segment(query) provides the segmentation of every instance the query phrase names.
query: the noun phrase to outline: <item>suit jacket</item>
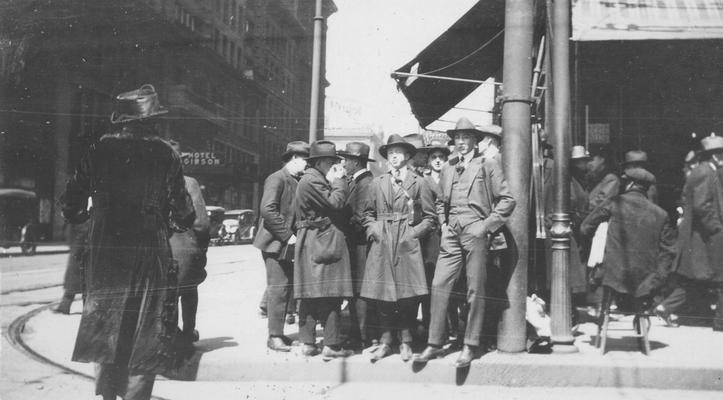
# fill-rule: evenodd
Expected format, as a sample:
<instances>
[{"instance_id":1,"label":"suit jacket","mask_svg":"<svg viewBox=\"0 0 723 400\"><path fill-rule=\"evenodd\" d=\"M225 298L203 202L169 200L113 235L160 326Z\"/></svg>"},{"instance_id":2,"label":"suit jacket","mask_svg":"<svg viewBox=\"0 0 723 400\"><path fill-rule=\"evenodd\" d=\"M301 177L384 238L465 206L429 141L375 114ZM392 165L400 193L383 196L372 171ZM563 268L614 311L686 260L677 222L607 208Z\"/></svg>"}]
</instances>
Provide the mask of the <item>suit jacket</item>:
<instances>
[{"instance_id":1,"label":"suit jacket","mask_svg":"<svg viewBox=\"0 0 723 400\"><path fill-rule=\"evenodd\" d=\"M476 154L467 167L475 175L467 200L467 204L482 220L484 231L493 234L503 227L507 219L513 212L516 202L509 190L500 163L494 158L488 160ZM440 183L442 189L441 196L436 199L436 209L440 224L446 224L449 219L450 202L456 164L460 161L455 157L448 164L444 166L441 174Z\"/></svg>"},{"instance_id":2,"label":"suit jacket","mask_svg":"<svg viewBox=\"0 0 723 400\"><path fill-rule=\"evenodd\" d=\"M605 221L609 221L603 261L601 265L603 274L602 284L620 293L625 293L640 297L648 295L663 285L675 255L675 234L666 212L647 199L646 193L636 190L631 190L606 201L592 212L582 223L581 233L589 237L594 234L598 225Z\"/></svg>"},{"instance_id":3,"label":"suit jacket","mask_svg":"<svg viewBox=\"0 0 723 400\"><path fill-rule=\"evenodd\" d=\"M706 162L693 169L687 178L683 188L683 218L679 228L678 241L679 253L675 263L677 273L691 279L723 282L723 236L723 190L721 186L721 169L715 170L711 164Z\"/></svg>"},{"instance_id":4,"label":"suit jacket","mask_svg":"<svg viewBox=\"0 0 723 400\"><path fill-rule=\"evenodd\" d=\"M264 191L261 202L259 227L253 245L265 253L279 254L286 245L289 239L294 233L295 216L294 211L294 200L298 182L285 167L268 176L264 184Z\"/></svg>"},{"instance_id":5,"label":"suit jacket","mask_svg":"<svg viewBox=\"0 0 723 400\"><path fill-rule=\"evenodd\" d=\"M349 195L346 202L346 213L349 220L347 235L347 239L350 245L367 245L365 229L363 223L363 217L364 203L368 198L368 193L370 185L374 178L370 171L365 171L354 179L350 180L349 187Z\"/></svg>"}]
</instances>

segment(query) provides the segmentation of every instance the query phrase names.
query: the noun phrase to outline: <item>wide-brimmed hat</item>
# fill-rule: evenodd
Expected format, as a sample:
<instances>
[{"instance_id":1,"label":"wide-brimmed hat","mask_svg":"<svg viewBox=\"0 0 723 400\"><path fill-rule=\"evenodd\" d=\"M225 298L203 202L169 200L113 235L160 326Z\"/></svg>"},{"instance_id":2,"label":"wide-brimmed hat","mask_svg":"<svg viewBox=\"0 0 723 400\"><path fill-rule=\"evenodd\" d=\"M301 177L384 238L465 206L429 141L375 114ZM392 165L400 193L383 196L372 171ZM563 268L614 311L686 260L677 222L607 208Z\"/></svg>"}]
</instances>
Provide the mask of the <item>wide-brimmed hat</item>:
<instances>
[{"instance_id":1,"label":"wide-brimmed hat","mask_svg":"<svg viewBox=\"0 0 723 400\"><path fill-rule=\"evenodd\" d=\"M309 155L306 160L312 160L322 158L333 158L339 160L342 158L337 154L335 143L325 140L321 140L315 142L310 145Z\"/></svg>"},{"instance_id":2,"label":"wide-brimmed hat","mask_svg":"<svg viewBox=\"0 0 723 400\"><path fill-rule=\"evenodd\" d=\"M652 184L656 183L656 178L651 172L644 168L640 166L634 166L625 169L622 178L634 181L640 183L648 184Z\"/></svg>"},{"instance_id":3,"label":"wide-brimmed hat","mask_svg":"<svg viewBox=\"0 0 723 400\"><path fill-rule=\"evenodd\" d=\"M434 151L442 151L447 156L451 155L451 151L448 144L439 139L432 139L429 144L418 149L427 153L431 153Z\"/></svg>"},{"instance_id":4,"label":"wide-brimmed hat","mask_svg":"<svg viewBox=\"0 0 723 400\"><path fill-rule=\"evenodd\" d=\"M303 141L293 141L288 143L286 147L286 151L282 154L281 159L285 162L291 158L295 154L299 155L303 157L308 157L309 153L310 147L308 143Z\"/></svg>"},{"instance_id":5,"label":"wide-brimmed hat","mask_svg":"<svg viewBox=\"0 0 723 400\"><path fill-rule=\"evenodd\" d=\"M416 147L410 143L405 140L404 138L397 134L392 134L388 139L385 145L380 146L379 152L386 160L388 148L392 146L399 146L405 148L409 153L411 158L416 152Z\"/></svg>"},{"instance_id":6,"label":"wide-brimmed hat","mask_svg":"<svg viewBox=\"0 0 723 400\"><path fill-rule=\"evenodd\" d=\"M621 164L622 167L637 166L646 166L648 162L648 156L646 152L641 150L633 150L626 152L624 156L624 160Z\"/></svg>"},{"instance_id":7,"label":"wide-brimmed hat","mask_svg":"<svg viewBox=\"0 0 723 400\"><path fill-rule=\"evenodd\" d=\"M168 110L160 106L155 88L149 84L145 84L138 89L120 94L116 97L114 108L110 118L112 124L117 124L131 122L149 118L160 115L166 114Z\"/></svg>"},{"instance_id":8,"label":"wide-brimmed hat","mask_svg":"<svg viewBox=\"0 0 723 400\"><path fill-rule=\"evenodd\" d=\"M359 142L351 142L346 144L345 149L337 152L343 157L353 157L358 158L366 162L375 162L375 160L369 157L370 148L367 144Z\"/></svg>"},{"instance_id":9,"label":"wide-brimmed hat","mask_svg":"<svg viewBox=\"0 0 723 400\"><path fill-rule=\"evenodd\" d=\"M573 160L577 160L590 159L591 157L589 153L585 148L584 146L580 145L572 146L570 159Z\"/></svg>"},{"instance_id":10,"label":"wide-brimmed hat","mask_svg":"<svg viewBox=\"0 0 723 400\"><path fill-rule=\"evenodd\" d=\"M497 125L489 125L475 126L467 117L461 117L457 122L454 129L447 130L447 134L454 139L454 135L463 132L469 132L475 134L477 138L477 141L481 141L485 136L491 136L497 139L501 139L502 135L502 128Z\"/></svg>"},{"instance_id":11,"label":"wide-brimmed hat","mask_svg":"<svg viewBox=\"0 0 723 400\"><path fill-rule=\"evenodd\" d=\"M714 153L723 152L723 136L712 135L705 137L701 140L702 151L699 153L702 155L709 155Z\"/></svg>"}]
</instances>

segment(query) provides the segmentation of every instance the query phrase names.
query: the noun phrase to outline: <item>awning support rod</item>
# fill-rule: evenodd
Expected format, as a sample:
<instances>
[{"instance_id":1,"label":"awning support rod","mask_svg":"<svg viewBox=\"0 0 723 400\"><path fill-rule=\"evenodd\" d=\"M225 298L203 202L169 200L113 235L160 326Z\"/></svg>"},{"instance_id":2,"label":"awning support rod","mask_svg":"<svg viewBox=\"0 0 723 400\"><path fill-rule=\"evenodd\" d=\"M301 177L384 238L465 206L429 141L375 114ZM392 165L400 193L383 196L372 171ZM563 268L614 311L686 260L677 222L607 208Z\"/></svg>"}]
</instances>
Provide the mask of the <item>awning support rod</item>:
<instances>
[{"instance_id":1,"label":"awning support rod","mask_svg":"<svg viewBox=\"0 0 723 400\"><path fill-rule=\"evenodd\" d=\"M417 74L398 72L392 72L391 74L392 78L401 77L408 77L423 78L444 80L461 82L481 84L502 85L502 82L495 82L460 78L449 77L433 75Z\"/></svg>"}]
</instances>

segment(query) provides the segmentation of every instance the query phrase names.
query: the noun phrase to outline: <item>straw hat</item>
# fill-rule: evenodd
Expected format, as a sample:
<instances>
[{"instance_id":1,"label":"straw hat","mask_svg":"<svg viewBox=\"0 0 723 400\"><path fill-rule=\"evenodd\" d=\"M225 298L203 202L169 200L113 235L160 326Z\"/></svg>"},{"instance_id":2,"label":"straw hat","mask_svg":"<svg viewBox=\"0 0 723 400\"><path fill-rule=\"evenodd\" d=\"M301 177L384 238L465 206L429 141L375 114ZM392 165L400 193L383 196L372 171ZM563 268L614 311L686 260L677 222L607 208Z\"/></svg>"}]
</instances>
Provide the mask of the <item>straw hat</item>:
<instances>
[{"instance_id":1,"label":"straw hat","mask_svg":"<svg viewBox=\"0 0 723 400\"><path fill-rule=\"evenodd\" d=\"M589 153L585 148L585 147L581 145L576 145L578 146L573 146L571 150L571 160L573 160L590 159L591 157Z\"/></svg>"}]
</instances>

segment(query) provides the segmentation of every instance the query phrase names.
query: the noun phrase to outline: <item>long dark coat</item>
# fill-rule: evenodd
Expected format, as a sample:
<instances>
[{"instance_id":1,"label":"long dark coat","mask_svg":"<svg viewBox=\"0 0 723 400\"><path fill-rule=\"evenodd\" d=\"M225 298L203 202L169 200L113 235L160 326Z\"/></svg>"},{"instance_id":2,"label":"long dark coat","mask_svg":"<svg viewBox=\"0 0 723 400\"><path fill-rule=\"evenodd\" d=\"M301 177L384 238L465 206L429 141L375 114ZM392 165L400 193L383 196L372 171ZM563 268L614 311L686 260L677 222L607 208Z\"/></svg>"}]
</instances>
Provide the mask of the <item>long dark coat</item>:
<instances>
[{"instance_id":1,"label":"long dark coat","mask_svg":"<svg viewBox=\"0 0 723 400\"><path fill-rule=\"evenodd\" d=\"M425 264L435 266L440 251L441 233L441 227L435 219L435 225L431 231L421 239L422 249L422 256ZM440 183L436 182L431 175L427 175L423 178L427 184L432 190L433 200L433 204L436 202L437 198L441 196L441 188ZM428 272L433 272L433 270Z\"/></svg>"},{"instance_id":2,"label":"long dark coat","mask_svg":"<svg viewBox=\"0 0 723 400\"><path fill-rule=\"evenodd\" d=\"M609 221L608 230L603 261L601 265L603 276L602 284L610 287L617 292L630 294L639 297L648 295L663 284L675 257L675 234L665 211L647 199L646 193L633 189L607 200L586 217L581 226L581 233L591 238L600 222Z\"/></svg>"},{"instance_id":3,"label":"long dark coat","mask_svg":"<svg viewBox=\"0 0 723 400\"><path fill-rule=\"evenodd\" d=\"M260 216L259 227L253 245L264 253L280 254L285 248L290 237L294 234L295 210L293 203L298 183L297 179L290 174L288 170L284 167L268 176L265 181L263 194L260 207Z\"/></svg>"},{"instance_id":4,"label":"long dark coat","mask_svg":"<svg viewBox=\"0 0 723 400\"><path fill-rule=\"evenodd\" d=\"M347 199L345 212L348 219L348 223L346 231L347 242L349 249L351 264L351 269L355 296L359 295L361 288L361 283L363 279L369 246L363 222L364 202L368 197L368 193L371 184L374 178L370 171L365 171L349 181L349 195Z\"/></svg>"},{"instance_id":5,"label":"long dark coat","mask_svg":"<svg viewBox=\"0 0 723 400\"><path fill-rule=\"evenodd\" d=\"M348 183L343 179L338 179L330 184L322 173L314 168L309 168L298 183L295 201L295 207L297 223L297 242L295 247L294 298L353 297L350 261L344 233L345 223L342 212L348 193ZM337 235L339 246L333 249L338 259L334 262L322 263L316 262L318 259L322 235ZM309 223L318 223L324 227L305 227ZM330 219L330 224L325 224Z\"/></svg>"},{"instance_id":6,"label":"long dark coat","mask_svg":"<svg viewBox=\"0 0 723 400\"><path fill-rule=\"evenodd\" d=\"M434 198L432 190L424 179L409 168L402 184L395 187L392 183L393 179L390 173L386 173L374 179L369 192L370 197L364 212L364 222L368 236L377 235L381 240L372 242L368 256L361 293L361 297L390 302L428 294L427 282L420 243L420 239L429 233L434 227L435 221Z\"/></svg>"},{"instance_id":7,"label":"long dark coat","mask_svg":"<svg viewBox=\"0 0 723 400\"><path fill-rule=\"evenodd\" d=\"M678 244L679 252L675 264L677 273L691 279L707 281L723 282L723 191L720 178L721 170L716 171L710 162L704 162L692 170L683 187L683 215L678 234Z\"/></svg>"},{"instance_id":8,"label":"long dark coat","mask_svg":"<svg viewBox=\"0 0 723 400\"><path fill-rule=\"evenodd\" d=\"M151 373L162 373L176 360L172 343L177 332L177 268L171 257L169 242L169 218L182 228L188 228L192 225L195 215L184 181L179 157L168 144L154 136L132 131L127 126L121 132L103 136L98 144L92 146L67 184L63 214L73 222L76 215L86 209L88 196L93 195L93 206L90 217L88 258L84 276L86 296L72 360L82 362L115 363L127 361L129 369Z\"/></svg>"},{"instance_id":9,"label":"long dark coat","mask_svg":"<svg viewBox=\"0 0 723 400\"><path fill-rule=\"evenodd\" d=\"M85 223L70 225L69 234L70 232L70 249L63 284L64 292L67 293L77 294L82 292L82 274L87 256L87 247L89 228L89 223Z\"/></svg>"},{"instance_id":10,"label":"long dark coat","mask_svg":"<svg viewBox=\"0 0 723 400\"><path fill-rule=\"evenodd\" d=\"M178 278L179 289L196 286L204 281L207 275L205 268L207 259L206 254L208 246L210 222L206 211L206 207L199 184L194 178L186 176L184 178L186 188L191 198L196 216L192 229L173 233L169 241L171 246L173 258L178 262L179 269Z\"/></svg>"}]
</instances>

